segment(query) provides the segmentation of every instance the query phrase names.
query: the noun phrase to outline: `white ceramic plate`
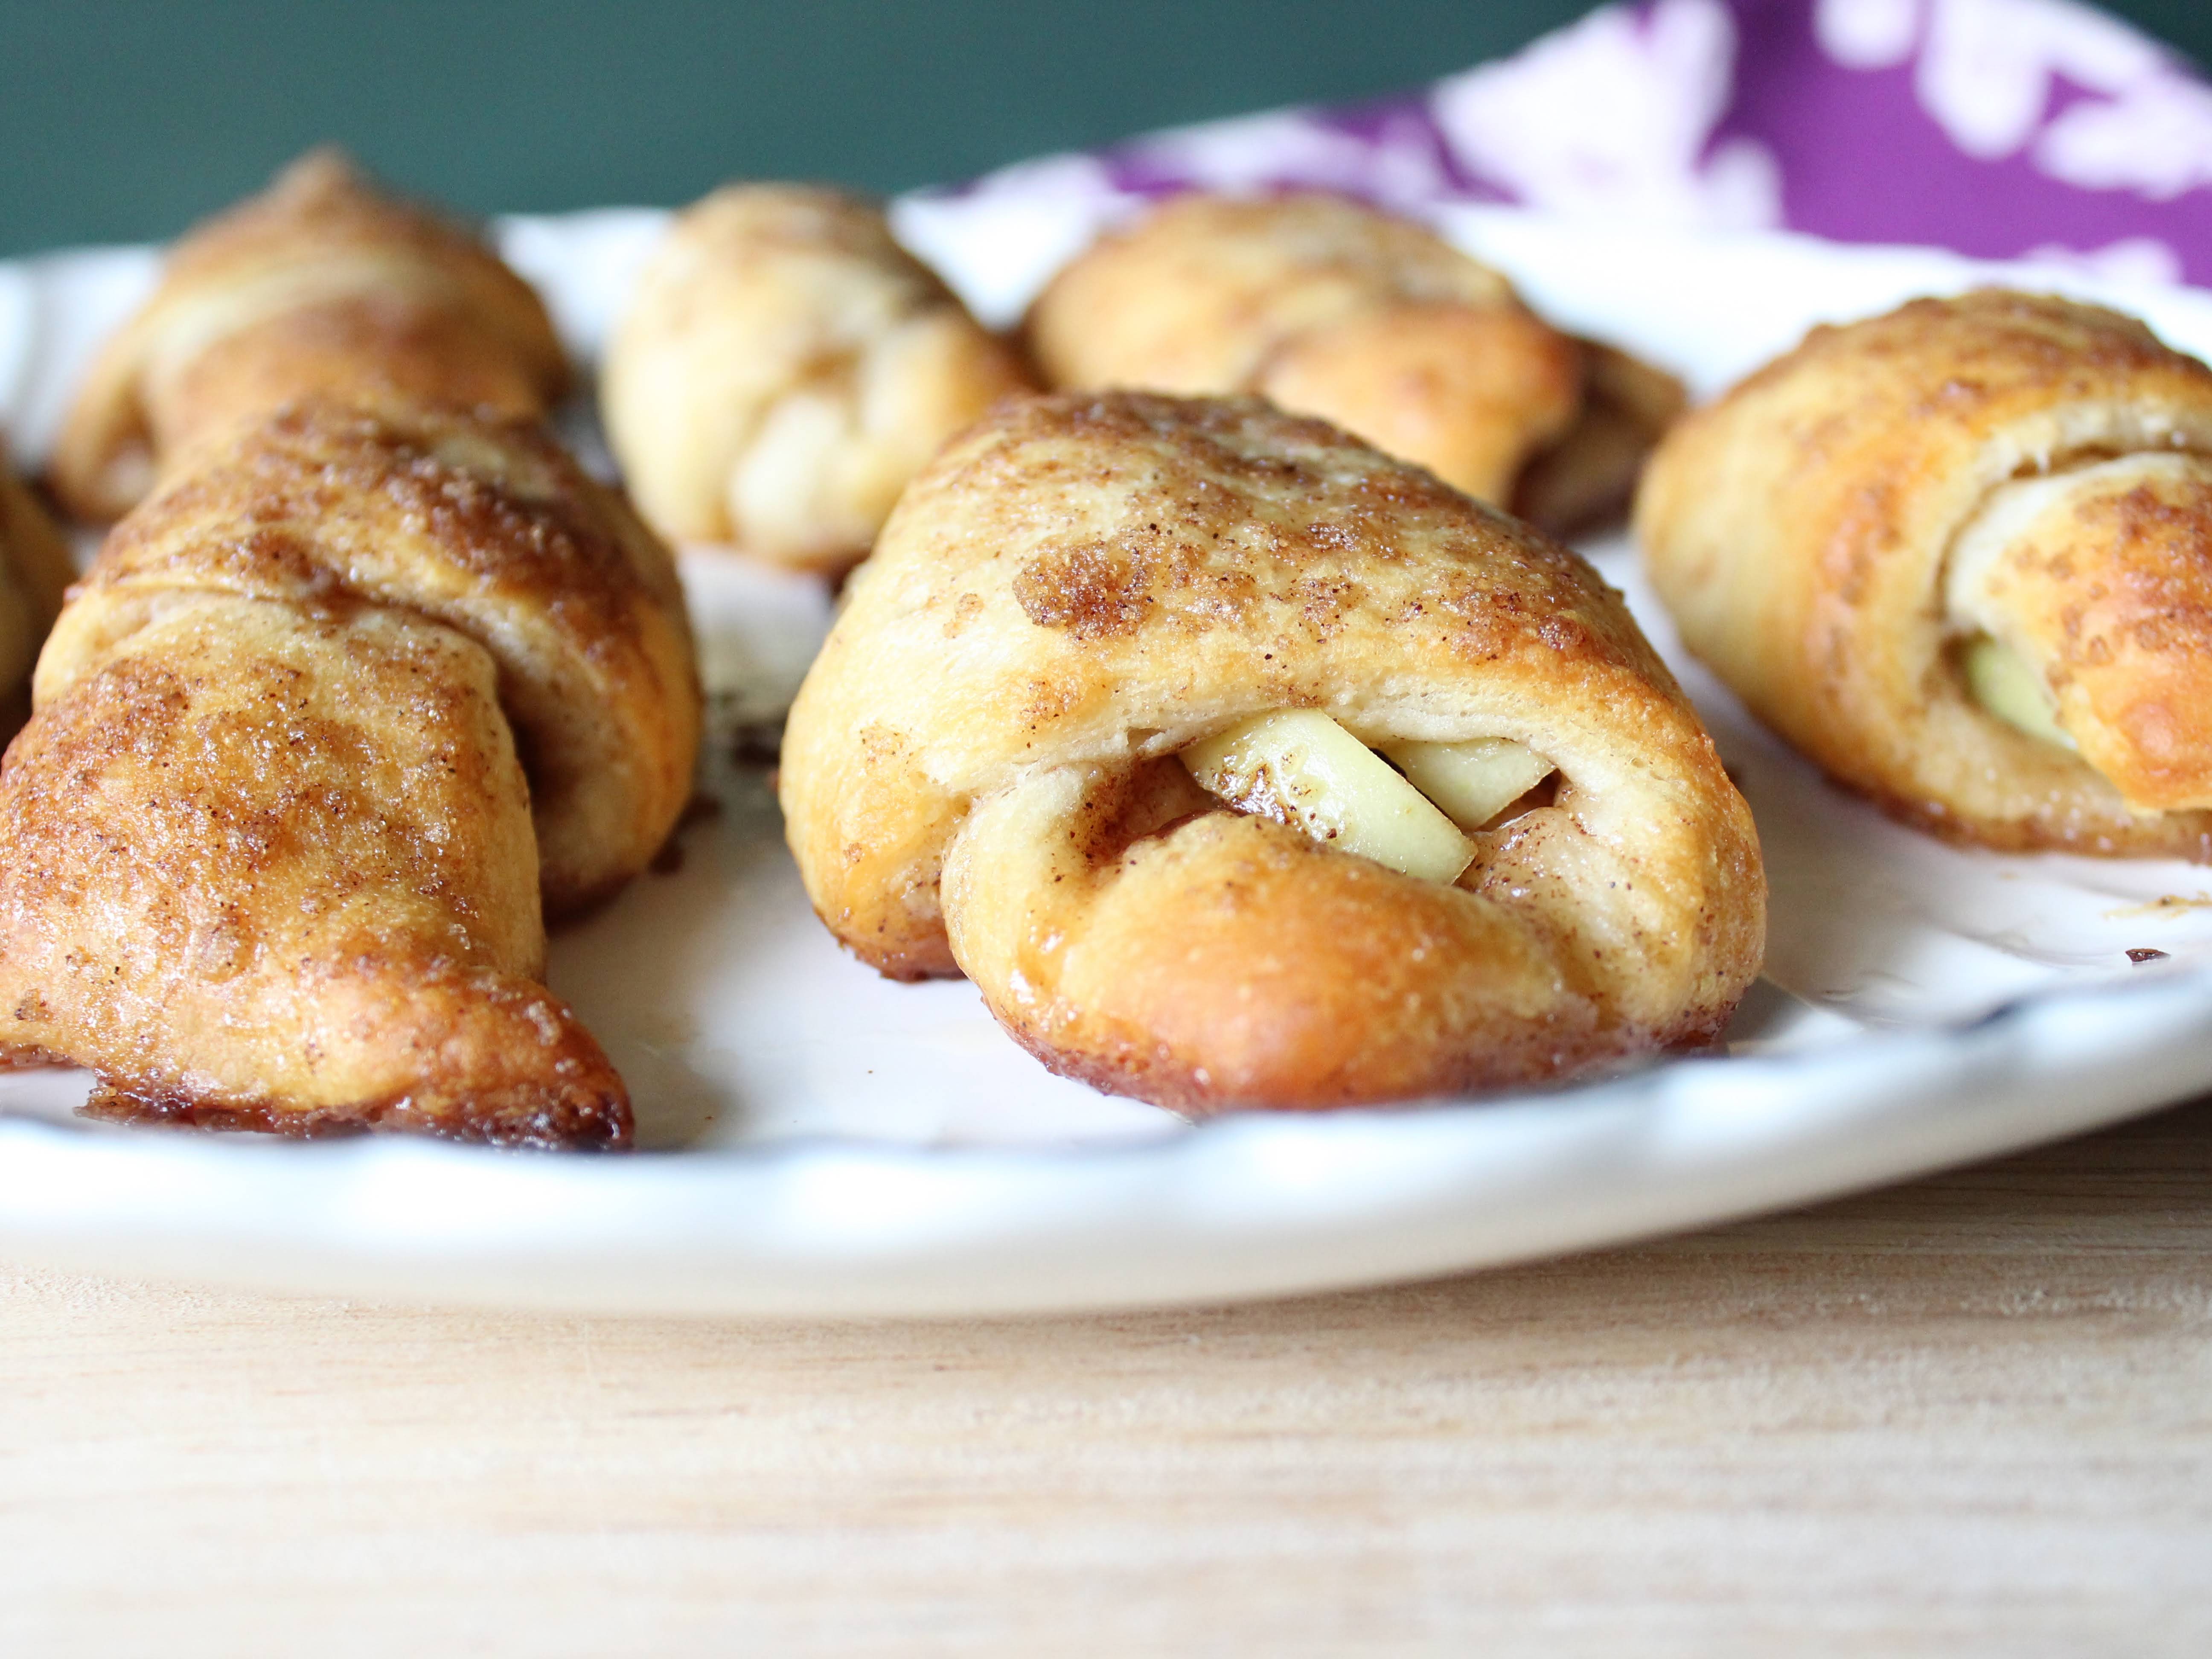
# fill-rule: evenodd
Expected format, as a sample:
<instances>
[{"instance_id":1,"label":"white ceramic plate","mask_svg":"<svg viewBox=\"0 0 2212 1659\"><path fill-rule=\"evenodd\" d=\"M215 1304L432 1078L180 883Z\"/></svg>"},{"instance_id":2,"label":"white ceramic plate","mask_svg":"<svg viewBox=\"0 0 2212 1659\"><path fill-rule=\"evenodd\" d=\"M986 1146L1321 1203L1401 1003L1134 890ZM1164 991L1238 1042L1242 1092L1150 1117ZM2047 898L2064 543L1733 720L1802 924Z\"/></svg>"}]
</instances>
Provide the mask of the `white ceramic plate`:
<instances>
[{"instance_id":1,"label":"white ceramic plate","mask_svg":"<svg viewBox=\"0 0 2212 1659\"><path fill-rule=\"evenodd\" d=\"M1448 1271L1605 1243L1814 1198L2095 1126L2212 1085L2212 873L2186 865L1977 855L1928 842L1831 788L1765 735L1680 651L1619 540L1589 549L1686 679L1757 811L1773 887L1770 974L1735 1024L1729 1056L1673 1061L1565 1091L1312 1118L1248 1116L1201 1127L1050 1077L1000 1034L965 984L889 985L842 955L806 909L750 733L779 714L827 623L819 587L685 556L717 716L705 783L725 809L688 835L681 870L645 877L610 910L556 940L552 972L629 1079L646 1152L623 1159L514 1155L392 1139L304 1145L90 1127L70 1116L84 1082L69 1073L0 1078L0 1249L22 1257L332 1292L586 1310L858 1315L1071 1309L1277 1294ZM2062 270L1988 267L1927 251L1844 249L1778 235L1705 236L1561 223L1506 210L1458 209L1443 222L1559 320L1670 363L1707 394L1823 321L1993 279L2061 287L2131 307L2185 349L2212 351L2212 295L2181 289L2117 290ZM40 457L88 351L152 280L152 255L125 249L0 266L0 404L20 454ZM1097 182L1041 174L1021 189L902 204L900 227L991 318L1006 319L1060 258L1127 204ZM578 356L590 361L662 216L628 210L506 223L507 252L544 289ZM605 462L586 410L568 428L586 458ZM2169 955L2142 969L2125 953L2146 946Z\"/></svg>"}]
</instances>

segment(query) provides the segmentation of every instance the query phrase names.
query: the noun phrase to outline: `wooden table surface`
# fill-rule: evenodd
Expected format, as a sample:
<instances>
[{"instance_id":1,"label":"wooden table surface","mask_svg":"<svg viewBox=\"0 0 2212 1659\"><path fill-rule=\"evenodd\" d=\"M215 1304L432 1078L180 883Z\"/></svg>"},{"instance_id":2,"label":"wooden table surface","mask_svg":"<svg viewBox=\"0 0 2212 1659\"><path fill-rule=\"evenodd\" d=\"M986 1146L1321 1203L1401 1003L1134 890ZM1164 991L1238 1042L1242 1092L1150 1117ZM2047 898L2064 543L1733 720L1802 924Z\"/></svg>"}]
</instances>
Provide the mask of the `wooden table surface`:
<instances>
[{"instance_id":1,"label":"wooden table surface","mask_svg":"<svg viewBox=\"0 0 2212 1659\"><path fill-rule=\"evenodd\" d=\"M2075 1142L1890 1191L1662 1243L1414 1287L1229 1310L1042 1322L717 1324L496 1316L264 1297L0 1269L0 1653L27 1654L1457 1653L2185 1655L2212 1654L2212 1102Z\"/></svg>"}]
</instances>

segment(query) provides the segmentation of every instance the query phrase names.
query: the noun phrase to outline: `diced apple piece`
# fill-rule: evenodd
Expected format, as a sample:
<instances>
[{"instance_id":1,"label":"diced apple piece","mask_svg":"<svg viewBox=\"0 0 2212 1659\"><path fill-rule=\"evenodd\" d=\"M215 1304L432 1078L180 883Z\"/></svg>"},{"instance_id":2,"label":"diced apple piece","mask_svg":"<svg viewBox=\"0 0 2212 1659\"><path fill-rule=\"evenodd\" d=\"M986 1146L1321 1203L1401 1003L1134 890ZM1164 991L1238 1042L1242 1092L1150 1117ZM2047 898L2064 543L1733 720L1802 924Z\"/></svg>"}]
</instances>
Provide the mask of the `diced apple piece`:
<instances>
[{"instance_id":1,"label":"diced apple piece","mask_svg":"<svg viewBox=\"0 0 2212 1659\"><path fill-rule=\"evenodd\" d=\"M1971 696L1988 712L2027 734L2070 750L2076 747L2075 740L2057 722L2056 700L2043 678L2018 651L1988 635L1972 636L1961 649L1961 665Z\"/></svg>"},{"instance_id":2,"label":"diced apple piece","mask_svg":"<svg viewBox=\"0 0 2212 1659\"><path fill-rule=\"evenodd\" d=\"M1478 830L1554 770L1550 762L1515 739L1492 737L1449 743L1407 741L1384 744L1381 750L1429 800L1437 805L1463 830Z\"/></svg>"},{"instance_id":3,"label":"diced apple piece","mask_svg":"<svg viewBox=\"0 0 2212 1659\"><path fill-rule=\"evenodd\" d=\"M1971 695L1986 711L2032 736L2074 750L2079 746L2057 722L2057 703L2045 677L2056 661L2045 611L2050 605L2051 566L2032 560L2036 580L2024 582L2021 568L2009 556L2043 527L2100 499L2109 500L2136 489L2203 481L2212 471L2204 457L2181 452L2146 450L2055 472L2016 478L1995 487L1953 541L1943 578L1947 627L1964 639L1960 660ZM2031 591L2044 589L2039 601Z\"/></svg>"},{"instance_id":4,"label":"diced apple piece","mask_svg":"<svg viewBox=\"0 0 2212 1659\"><path fill-rule=\"evenodd\" d=\"M1184 750L1182 760L1200 785L1242 810L1277 819L1314 837L1419 878L1452 883L1473 859L1474 848L1438 808L1382 758L1328 716L1314 710L1290 710L1255 718Z\"/></svg>"}]
</instances>

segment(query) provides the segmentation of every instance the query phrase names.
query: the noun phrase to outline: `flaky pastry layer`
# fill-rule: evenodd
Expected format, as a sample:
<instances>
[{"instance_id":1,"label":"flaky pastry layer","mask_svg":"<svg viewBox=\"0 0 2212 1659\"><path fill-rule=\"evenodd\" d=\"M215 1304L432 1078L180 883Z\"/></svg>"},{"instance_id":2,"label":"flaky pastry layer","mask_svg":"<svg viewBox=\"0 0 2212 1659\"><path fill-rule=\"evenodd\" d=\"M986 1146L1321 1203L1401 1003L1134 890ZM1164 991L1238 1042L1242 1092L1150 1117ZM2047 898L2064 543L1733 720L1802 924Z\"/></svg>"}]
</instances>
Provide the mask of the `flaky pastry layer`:
<instances>
[{"instance_id":1,"label":"flaky pastry layer","mask_svg":"<svg viewBox=\"0 0 2212 1659\"><path fill-rule=\"evenodd\" d=\"M304 606L366 603L408 609L475 639L499 665L501 698L530 774L545 903L555 915L581 909L619 888L657 853L690 795L701 712L690 632L672 557L614 493L588 478L538 422L403 405L316 399L287 408L198 454L196 463L113 530L52 634L35 676L35 705L53 705L181 596L216 592Z\"/></svg>"},{"instance_id":2,"label":"flaky pastry layer","mask_svg":"<svg viewBox=\"0 0 2212 1659\"><path fill-rule=\"evenodd\" d=\"M787 724L781 784L790 841L817 911L861 957L896 977L966 971L1006 1027L1057 1070L1194 1112L1239 1105L1319 1107L1554 1077L1653 1047L1707 1039L1756 973L1764 940L1764 887L1754 831L1701 726L1619 601L1575 554L1319 422L1286 416L1261 402L1109 394L1048 398L1003 409L958 441L909 489L848 596ZM1369 744L1511 738L1557 765L1557 798L1472 838L1477 856L1457 887L1413 878L1214 802L1172 757L1256 714L1321 708Z\"/></svg>"},{"instance_id":3,"label":"flaky pastry layer","mask_svg":"<svg viewBox=\"0 0 2212 1659\"><path fill-rule=\"evenodd\" d=\"M96 1115L297 1133L394 1127L504 1144L619 1146L630 1136L630 1110L619 1077L570 1010L543 986L545 909L574 909L635 875L664 842L689 795L701 714L689 632L670 555L611 494L588 480L536 422L383 403L307 401L194 448L191 464L115 528L64 611L38 664L34 712L0 773L0 1049L21 1061L70 1060L97 1072Z\"/></svg>"},{"instance_id":4,"label":"flaky pastry layer","mask_svg":"<svg viewBox=\"0 0 2212 1659\"><path fill-rule=\"evenodd\" d=\"M1309 192L1243 199L1195 192L1173 198L1128 227L1109 234L1062 270L1033 306L1026 328L1032 351L1051 386L1066 389L1132 388L1190 395L1257 392L1290 410L1322 416L1389 452L1424 465L1455 487L1559 531L1577 527L1623 506L1644 454L1681 404L1680 387L1668 377L1613 349L1568 338L1528 310L1503 276L1460 252L1424 226L1346 198Z\"/></svg>"},{"instance_id":5,"label":"flaky pastry layer","mask_svg":"<svg viewBox=\"0 0 2212 1659\"><path fill-rule=\"evenodd\" d=\"M398 611L356 605L308 609L222 595L187 592L117 646L23 730L0 774L0 1047L19 1060L74 1061L99 1073L95 1115L311 1131L395 1126L508 1144L622 1144L630 1133L627 1096L599 1046L541 983L544 948L528 790L499 701L490 654L453 630Z\"/></svg>"},{"instance_id":6,"label":"flaky pastry layer","mask_svg":"<svg viewBox=\"0 0 2212 1659\"><path fill-rule=\"evenodd\" d=\"M1959 668L1960 617L1946 606L1948 563L2002 489L2138 453L2212 454L2212 369L2164 346L2136 320L2056 298L1992 290L1948 300L1920 300L1871 321L1815 330L1801 346L1678 426L1653 459L1638 501L1637 526L1652 579L1689 644L1766 721L1832 775L1907 819L1944 836L1997 848L2212 858L2212 493L2189 468L2092 490L2008 544L1996 592L2015 643L2039 653L2060 717L2078 727L2079 751L2032 736L1976 703Z\"/></svg>"},{"instance_id":7,"label":"flaky pastry layer","mask_svg":"<svg viewBox=\"0 0 2212 1659\"><path fill-rule=\"evenodd\" d=\"M289 167L266 191L198 226L171 249L158 289L101 350L70 410L49 466L62 503L87 520L114 519L134 505L187 448L304 396L375 396L520 415L544 415L568 384L566 358L538 295L469 230L434 213L385 195L337 151L316 150Z\"/></svg>"},{"instance_id":8,"label":"flaky pastry layer","mask_svg":"<svg viewBox=\"0 0 2212 1659\"><path fill-rule=\"evenodd\" d=\"M1000 398L1031 389L1013 353L975 321L945 285L897 244L877 204L819 187L760 184L725 186L680 215L647 265L607 352L602 402L610 440L642 514L672 539L725 544L769 563L839 572L865 555L902 489L945 441Z\"/></svg>"}]
</instances>

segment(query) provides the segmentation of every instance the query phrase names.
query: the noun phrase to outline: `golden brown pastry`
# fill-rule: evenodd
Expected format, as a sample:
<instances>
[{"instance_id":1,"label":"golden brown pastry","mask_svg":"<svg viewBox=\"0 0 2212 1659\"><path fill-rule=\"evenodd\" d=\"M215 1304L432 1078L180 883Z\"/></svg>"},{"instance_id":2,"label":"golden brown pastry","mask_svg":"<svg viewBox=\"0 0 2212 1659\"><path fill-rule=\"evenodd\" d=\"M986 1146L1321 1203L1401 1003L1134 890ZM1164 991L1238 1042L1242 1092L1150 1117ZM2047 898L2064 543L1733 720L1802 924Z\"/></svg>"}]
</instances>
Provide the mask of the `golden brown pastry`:
<instances>
[{"instance_id":1,"label":"golden brown pastry","mask_svg":"<svg viewBox=\"0 0 2212 1659\"><path fill-rule=\"evenodd\" d=\"M316 150L291 165L266 191L200 225L172 249L157 292L100 353L67 417L51 461L51 481L64 506L87 520L112 519L131 507L182 450L302 396L380 394L513 415L544 413L568 383L567 362L537 294L467 229L424 209L386 197L336 151Z\"/></svg>"},{"instance_id":2,"label":"golden brown pastry","mask_svg":"<svg viewBox=\"0 0 2212 1659\"><path fill-rule=\"evenodd\" d=\"M1135 387L1182 394L1261 393L1289 410L1321 416L1482 499L1508 506L1559 533L1581 527L1623 506L1644 455L1682 403L1679 383L1622 353L1559 334L1520 303L1507 280L1413 222L1337 196L1298 193L1255 200L1194 193L1173 198L1129 228L1107 236L1060 272L1034 305L1027 325L1032 352L1051 386L1061 388Z\"/></svg>"},{"instance_id":3,"label":"golden brown pastry","mask_svg":"<svg viewBox=\"0 0 2212 1659\"><path fill-rule=\"evenodd\" d=\"M605 896L660 847L688 796L700 714L687 629L669 555L611 495L584 477L535 422L361 404L307 402L214 445L116 528L58 623L38 666L35 714L0 771L0 1007L13 1015L3 1039L17 1059L68 1060L100 1074L94 1112L309 1133L348 1127L400 1127L514 1145L622 1145L630 1131L623 1088L592 1037L543 984L544 916Z\"/></svg>"},{"instance_id":4,"label":"golden brown pastry","mask_svg":"<svg viewBox=\"0 0 2212 1659\"><path fill-rule=\"evenodd\" d=\"M647 267L607 353L602 404L610 441L643 515L671 539L724 543L769 563L835 574L863 557L902 489L945 441L1001 397L1031 389L1011 350L976 323L941 282L896 243L878 206L825 189L763 184L724 187L680 215Z\"/></svg>"},{"instance_id":5,"label":"golden brown pastry","mask_svg":"<svg viewBox=\"0 0 2212 1659\"><path fill-rule=\"evenodd\" d=\"M1802 345L1677 428L1652 461L1636 513L1652 578L1692 647L1765 720L1832 774L1908 820L1949 837L2002 848L2212 857L2212 369L2164 347L2136 320L2055 298L1993 290L1913 303L1872 321L1815 330Z\"/></svg>"},{"instance_id":6,"label":"golden brown pastry","mask_svg":"<svg viewBox=\"0 0 2212 1659\"><path fill-rule=\"evenodd\" d=\"M910 488L865 566L789 717L780 784L790 841L817 912L860 957L896 978L965 971L1006 1030L1054 1070L1192 1113L1243 1106L1315 1108L1523 1083L1716 1033L1756 972L1764 941L1764 882L1752 823L1699 722L1614 595L1575 554L1319 422L1285 416L1262 401L1065 394L1005 406L947 450Z\"/></svg>"},{"instance_id":7,"label":"golden brown pastry","mask_svg":"<svg viewBox=\"0 0 2212 1659\"><path fill-rule=\"evenodd\" d=\"M43 509L10 470L4 446L0 446L0 730L11 734L28 714L28 680L36 654L59 611L65 589L75 574L66 544Z\"/></svg>"}]
</instances>

